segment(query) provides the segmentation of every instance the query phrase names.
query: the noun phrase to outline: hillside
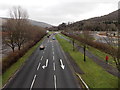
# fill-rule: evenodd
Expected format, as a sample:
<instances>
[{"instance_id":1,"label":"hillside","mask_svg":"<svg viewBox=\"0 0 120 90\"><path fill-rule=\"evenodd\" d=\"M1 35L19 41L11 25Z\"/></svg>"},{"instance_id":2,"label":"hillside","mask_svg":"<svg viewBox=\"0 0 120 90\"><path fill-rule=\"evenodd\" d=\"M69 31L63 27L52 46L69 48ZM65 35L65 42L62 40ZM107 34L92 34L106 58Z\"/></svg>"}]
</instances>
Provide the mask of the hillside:
<instances>
[{"instance_id":1,"label":"hillside","mask_svg":"<svg viewBox=\"0 0 120 90\"><path fill-rule=\"evenodd\" d=\"M29 22L33 25L39 26L44 28L47 27L49 28L53 26L51 25L43 22L39 22L34 20L29 20Z\"/></svg>"},{"instance_id":2,"label":"hillside","mask_svg":"<svg viewBox=\"0 0 120 90\"><path fill-rule=\"evenodd\" d=\"M34 20L29 19L29 22L33 25L39 26L44 28L47 27L49 28L53 26L51 25L43 22L39 22ZM1 18L0 16L0 26L4 23L5 23L8 18Z\"/></svg>"},{"instance_id":3,"label":"hillside","mask_svg":"<svg viewBox=\"0 0 120 90\"><path fill-rule=\"evenodd\" d=\"M118 30L117 29L118 21L118 11L120 10L117 10L113 12L106 15L100 17L96 17L88 19L75 22L67 25L68 24L63 23L58 26L58 30L65 30L63 29L69 30L71 27L71 30L85 30L100 31L104 31L108 29L114 31Z\"/></svg>"},{"instance_id":4,"label":"hillside","mask_svg":"<svg viewBox=\"0 0 120 90\"><path fill-rule=\"evenodd\" d=\"M104 21L117 21L118 19L118 10L117 10L113 12L108 14L109 15L105 15L100 17L91 18L89 19L84 21L95 21L99 22Z\"/></svg>"}]
</instances>

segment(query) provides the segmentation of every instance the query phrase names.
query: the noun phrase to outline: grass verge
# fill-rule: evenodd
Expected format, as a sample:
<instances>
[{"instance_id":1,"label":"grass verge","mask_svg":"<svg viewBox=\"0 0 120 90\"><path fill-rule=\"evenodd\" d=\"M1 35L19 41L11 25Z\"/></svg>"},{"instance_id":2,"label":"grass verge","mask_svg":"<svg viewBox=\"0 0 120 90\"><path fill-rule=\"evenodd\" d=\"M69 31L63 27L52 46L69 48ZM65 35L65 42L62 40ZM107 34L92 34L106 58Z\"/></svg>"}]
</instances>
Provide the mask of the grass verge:
<instances>
[{"instance_id":1,"label":"grass verge","mask_svg":"<svg viewBox=\"0 0 120 90\"><path fill-rule=\"evenodd\" d=\"M4 75L0 76L1 78L2 76L2 85L6 85L4 84L8 82L6 81L8 81L11 76L12 78L12 76L24 63L28 58L35 50L40 44L42 41L41 39L36 45L31 48L29 48L31 49L27 51L23 57L22 57L15 63L2 74Z\"/></svg>"},{"instance_id":2,"label":"grass verge","mask_svg":"<svg viewBox=\"0 0 120 90\"><path fill-rule=\"evenodd\" d=\"M114 61L112 56L108 54L97 49L90 46L87 46L87 50L91 52L93 54L97 56L102 60L106 62L105 60L106 54L109 58L108 63L114 67L116 68L116 66L115 61ZM75 43L82 47L83 47L83 44L76 40L75 39ZM61 33L62 36L68 39L72 39L68 37L62 34Z\"/></svg>"},{"instance_id":3,"label":"grass verge","mask_svg":"<svg viewBox=\"0 0 120 90\"><path fill-rule=\"evenodd\" d=\"M62 47L64 51L69 53L75 61L85 74L81 75L81 76L83 79L87 84L90 88L118 88L118 78L112 75L107 72L101 67L94 62L94 61L87 57L86 56L87 61L85 63L83 60L83 54L77 51L72 51L72 44L71 44L65 40L59 37L61 36L57 35L56 36L56 37Z\"/></svg>"}]
</instances>

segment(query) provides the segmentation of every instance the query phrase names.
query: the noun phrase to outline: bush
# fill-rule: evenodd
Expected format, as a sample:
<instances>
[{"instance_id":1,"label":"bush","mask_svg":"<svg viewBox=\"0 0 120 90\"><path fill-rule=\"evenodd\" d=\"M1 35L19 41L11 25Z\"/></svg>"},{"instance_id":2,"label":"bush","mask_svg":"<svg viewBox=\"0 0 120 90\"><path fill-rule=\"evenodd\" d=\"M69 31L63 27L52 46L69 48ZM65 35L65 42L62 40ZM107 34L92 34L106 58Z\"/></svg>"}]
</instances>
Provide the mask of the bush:
<instances>
[{"instance_id":1,"label":"bush","mask_svg":"<svg viewBox=\"0 0 120 90\"><path fill-rule=\"evenodd\" d=\"M91 40L87 40L84 38L78 37L80 36L70 34L63 32L61 33L71 38L78 40L78 41L91 46L97 49L99 49L99 50L111 55L112 56L117 57L117 49L114 48L108 45L103 43L97 42Z\"/></svg>"}]
</instances>

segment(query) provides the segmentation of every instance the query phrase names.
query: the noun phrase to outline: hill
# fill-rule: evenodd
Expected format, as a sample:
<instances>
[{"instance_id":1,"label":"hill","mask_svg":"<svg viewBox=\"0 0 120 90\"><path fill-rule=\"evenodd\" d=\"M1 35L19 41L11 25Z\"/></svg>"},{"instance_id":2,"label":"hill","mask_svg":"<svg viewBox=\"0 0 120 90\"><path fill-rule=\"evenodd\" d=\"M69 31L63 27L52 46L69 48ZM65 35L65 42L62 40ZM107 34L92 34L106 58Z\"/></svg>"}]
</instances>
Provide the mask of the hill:
<instances>
[{"instance_id":1,"label":"hill","mask_svg":"<svg viewBox=\"0 0 120 90\"><path fill-rule=\"evenodd\" d=\"M100 31L105 31L109 29L109 30L116 31L117 30L118 20L118 11L120 10L117 10L113 12L103 16L91 18L89 19L79 21L69 24L63 23L58 26L58 30L65 30L63 29L70 30L68 29L73 30L85 30Z\"/></svg>"},{"instance_id":2,"label":"hill","mask_svg":"<svg viewBox=\"0 0 120 90\"><path fill-rule=\"evenodd\" d=\"M33 20L28 19L30 20L28 21L33 25L39 26L44 28L48 27L49 28L53 26L51 25L46 23Z\"/></svg>"},{"instance_id":3,"label":"hill","mask_svg":"<svg viewBox=\"0 0 120 90\"><path fill-rule=\"evenodd\" d=\"M98 22L107 21L117 21L118 19L118 10L115 11L106 15L100 17L96 17L85 20L82 21L94 21Z\"/></svg>"},{"instance_id":4,"label":"hill","mask_svg":"<svg viewBox=\"0 0 120 90\"><path fill-rule=\"evenodd\" d=\"M29 19L29 22L33 25L39 26L44 28L48 27L49 28L53 26L51 25L46 23L33 20ZM1 18L0 16L0 26L4 23L5 23L8 18Z\"/></svg>"}]
</instances>

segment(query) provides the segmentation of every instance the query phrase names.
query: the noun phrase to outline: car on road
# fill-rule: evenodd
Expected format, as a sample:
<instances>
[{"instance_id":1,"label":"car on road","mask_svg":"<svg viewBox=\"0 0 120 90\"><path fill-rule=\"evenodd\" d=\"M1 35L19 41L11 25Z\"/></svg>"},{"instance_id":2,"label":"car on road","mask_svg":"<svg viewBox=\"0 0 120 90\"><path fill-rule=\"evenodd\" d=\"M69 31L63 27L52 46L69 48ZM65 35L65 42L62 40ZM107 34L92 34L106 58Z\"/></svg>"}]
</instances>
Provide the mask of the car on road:
<instances>
[{"instance_id":1,"label":"car on road","mask_svg":"<svg viewBox=\"0 0 120 90\"><path fill-rule=\"evenodd\" d=\"M55 37L52 37L52 40L55 40Z\"/></svg>"},{"instance_id":2,"label":"car on road","mask_svg":"<svg viewBox=\"0 0 120 90\"><path fill-rule=\"evenodd\" d=\"M48 38L52 35L48 34L50 35L47 35L47 39Z\"/></svg>"},{"instance_id":3,"label":"car on road","mask_svg":"<svg viewBox=\"0 0 120 90\"><path fill-rule=\"evenodd\" d=\"M40 45L39 49L42 50L46 49L45 48L45 46L44 45Z\"/></svg>"}]
</instances>

